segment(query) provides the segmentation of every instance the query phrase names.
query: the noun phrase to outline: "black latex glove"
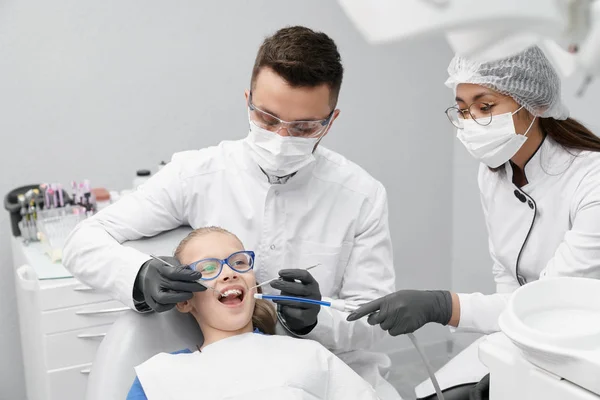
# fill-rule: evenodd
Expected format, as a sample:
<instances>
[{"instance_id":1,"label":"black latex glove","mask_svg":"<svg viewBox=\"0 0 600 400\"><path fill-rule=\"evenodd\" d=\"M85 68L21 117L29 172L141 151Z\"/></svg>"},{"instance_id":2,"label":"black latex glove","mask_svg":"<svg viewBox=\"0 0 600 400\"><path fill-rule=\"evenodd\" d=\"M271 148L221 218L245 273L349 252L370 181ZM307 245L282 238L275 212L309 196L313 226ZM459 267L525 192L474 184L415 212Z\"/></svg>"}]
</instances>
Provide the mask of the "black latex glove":
<instances>
[{"instance_id":1,"label":"black latex glove","mask_svg":"<svg viewBox=\"0 0 600 400\"><path fill-rule=\"evenodd\" d=\"M157 312L163 312L172 309L177 303L191 299L194 292L204 291L206 288L195 281L199 280L203 274L180 264L176 258L172 257L159 257L178 268L174 268L154 259L152 259L143 264L136 279L134 291L142 294L144 302L153 310Z\"/></svg>"},{"instance_id":2,"label":"black latex glove","mask_svg":"<svg viewBox=\"0 0 600 400\"><path fill-rule=\"evenodd\" d=\"M321 300L321 295L318 282L314 278L308 271L301 269L285 269L279 271L279 275L282 279L271 283L271 287L281 291L281 295L286 296L302 297L317 300ZM317 325L317 317L321 307L318 305L288 301L274 300L278 305L279 313L284 317L286 326L294 333L301 335L306 335ZM294 281L296 280L300 281L300 283Z\"/></svg>"},{"instance_id":3,"label":"black latex glove","mask_svg":"<svg viewBox=\"0 0 600 400\"><path fill-rule=\"evenodd\" d=\"M469 398L471 400L489 400L489 395L490 375L488 374L471 390Z\"/></svg>"},{"instance_id":4,"label":"black latex glove","mask_svg":"<svg viewBox=\"0 0 600 400\"><path fill-rule=\"evenodd\" d=\"M432 322L447 325L452 315L452 299L449 291L434 291L402 290L363 305L348 316L347 321L354 321L370 314L367 321L371 325L380 324L381 328L388 331L390 335L395 336L414 332L426 324Z\"/></svg>"}]
</instances>

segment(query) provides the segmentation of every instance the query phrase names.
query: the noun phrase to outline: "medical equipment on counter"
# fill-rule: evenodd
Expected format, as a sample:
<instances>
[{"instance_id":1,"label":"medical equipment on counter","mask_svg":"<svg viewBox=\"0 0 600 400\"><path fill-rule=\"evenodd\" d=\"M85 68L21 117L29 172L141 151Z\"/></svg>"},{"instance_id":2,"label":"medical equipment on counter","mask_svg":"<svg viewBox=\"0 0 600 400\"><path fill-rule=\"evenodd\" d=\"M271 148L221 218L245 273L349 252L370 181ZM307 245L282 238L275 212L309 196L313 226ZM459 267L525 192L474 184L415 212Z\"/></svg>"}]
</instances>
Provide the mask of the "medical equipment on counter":
<instances>
[{"instance_id":1,"label":"medical equipment on counter","mask_svg":"<svg viewBox=\"0 0 600 400\"><path fill-rule=\"evenodd\" d=\"M5 196L5 208L10 212L14 236L21 236L26 243L41 241L52 262L60 261L62 257L62 249L67 237L77 224L97 211L95 197L88 179L78 185L74 181L70 184L73 191L73 198L70 198L60 183L31 185L15 189ZM100 194L107 191L100 188L95 190Z\"/></svg>"},{"instance_id":2,"label":"medical equipment on counter","mask_svg":"<svg viewBox=\"0 0 600 400\"><path fill-rule=\"evenodd\" d=\"M37 237L44 247L46 253L50 258L53 263L62 260L62 250L67 238L77 224L87 218L87 212L85 208L80 206L69 206L71 205L62 208L41 210L37 214L37 223L36 225L38 230Z\"/></svg>"},{"instance_id":3,"label":"medical equipment on counter","mask_svg":"<svg viewBox=\"0 0 600 400\"><path fill-rule=\"evenodd\" d=\"M21 236L26 243L41 241L52 262L56 262L62 260L62 249L67 237L77 224L98 211L98 206L105 207L110 203L110 194L105 188L92 188L89 179L79 183L71 181L72 199L60 183L29 185L18 188L8 193L5 198L5 207L11 215L12 232L14 236Z\"/></svg>"},{"instance_id":4,"label":"medical equipment on counter","mask_svg":"<svg viewBox=\"0 0 600 400\"><path fill-rule=\"evenodd\" d=\"M81 217L81 210L78 206L85 207L84 214L94 212L93 204L89 201L87 207L76 200L69 198L68 194L64 191L61 184L48 184L44 183L37 185L29 185L15 189L7 194L5 198L5 207L11 214L12 231L14 236L20 236L27 242L38 241L40 232L44 233L48 238L50 231L43 231L41 225L45 223L42 220L50 218L53 223L57 222L57 217L65 217L72 220L71 214L76 214ZM47 224L51 221L45 221ZM90 181L86 181L88 185Z\"/></svg>"},{"instance_id":5,"label":"medical equipment on counter","mask_svg":"<svg viewBox=\"0 0 600 400\"><path fill-rule=\"evenodd\" d=\"M4 207L10 214L12 233L15 237L21 236L25 241L37 240L37 229L36 225L37 215L37 211L43 207L44 202L43 195L40 191L40 184L23 186L15 189L6 194L4 201Z\"/></svg>"},{"instance_id":6,"label":"medical equipment on counter","mask_svg":"<svg viewBox=\"0 0 600 400\"><path fill-rule=\"evenodd\" d=\"M496 400L515 398L510 386L517 387L524 391L519 398L570 399L600 399L600 313L600 303L597 298L600 291L600 280L570 277L542 279L528 284L518 289L510 299L506 309L499 319L502 335L511 341L491 337L480 346L480 359L490 368L492 385L489 399ZM527 396L527 392L535 396ZM507 351L512 357L506 356Z\"/></svg>"},{"instance_id":7,"label":"medical equipment on counter","mask_svg":"<svg viewBox=\"0 0 600 400\"><path fill-rule=\"evenodd\" d=\"M95 200L95 206L97 211L100 211L105 208L111 204L111 194L107 189L103 188L94 188L91 190L93 199Z\"/></svg>"},{"instance_id":8,"label":"medical equipment on counter","mask_svg":"<svg viewBox=\"0 0 600 400\"><path fill-rule=\"evenodd\" d=\"M266 285L277 280L282 279L279 277L275 277L250 288L250 290L265 286ZM321 265L320 263L313 265L306 268L305 270L308 271Z\"/></svg>"},{"instance_id":9,"label":"medical equipment on counter","mask_svg":"<svg viewBox=\"0 0 600 400\"><path fill-rule=\"evenodd\" d=\"M554 60L562 74L570 77L578 68L586 75L583 84L587 85L600 71L600 1L596 0L508 0L483 3L477 0L381 0L375 1L353 0L338 0L343 10L365 38L372 43L379 43L416 38L420 36L444 33L453 50L460 55L484 61L508 57L536 44L541 45L546 53Z\"/></svg>"},{"instance_id":10,"label":"medical equipment on counter","mask_svg":"<svg viewBox=\"0 0 600 400\"><path fill-rule=\"evenodd\" d=\"M38 194L32 190L30 190L25 194L19 194L17 198L21 209L20 213L21 217L21 222L19 222L19 226L22 236L26 241L37 240L37 210L35 207L35 202L32 198L32 193L34 196Z\"/></svg>"},{"instance_id":11,"label":"medical equipment on counter","mask_svg":"<svg viewBox=\"0 0 600 400\"><path fill-rule=\"evenodd\" d=\"M173 268L179 268L172 264L152 254L149 254L150 257L163 263L164 264ZM221 292L214 288L210 286L208 286L202 281L200 280L196 281L196 282L207 289L210 289L221 295Z\"/></svg>"},{"instance_id":12,"label":"medical equipment on counter","mask_svg":"<svg viewBox=\"0 0 600 400\"><path fill-rule=\"evenodd\" d=\"M132 186L134 190L138 188L139 186L143 184L149 180L151 176L151 172L149 170L144 169L136 171L136 176L133 181L133 186Z\"/></svg>"}]
</instances>

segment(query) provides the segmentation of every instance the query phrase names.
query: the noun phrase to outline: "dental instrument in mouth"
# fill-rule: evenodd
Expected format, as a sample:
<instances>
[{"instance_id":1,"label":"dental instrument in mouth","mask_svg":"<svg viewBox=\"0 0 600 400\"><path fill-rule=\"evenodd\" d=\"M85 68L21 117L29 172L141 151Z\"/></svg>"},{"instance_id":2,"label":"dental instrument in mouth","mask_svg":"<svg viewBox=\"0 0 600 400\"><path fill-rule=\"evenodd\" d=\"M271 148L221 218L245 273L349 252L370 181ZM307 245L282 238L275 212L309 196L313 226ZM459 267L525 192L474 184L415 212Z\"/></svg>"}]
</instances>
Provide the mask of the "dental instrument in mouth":
<instances>
[{"instance_id":1,"label":"dental instrument in mouth","mask_svg":"<svg viewBox=\"0 0 600 400\"><path fill-rule=\"evenodd\" d=\"M174 265L152 254L149 254L149 256L156 260L161 262L164 264L173 268L179 268ZM221 292L214 288L205 284L200 280L195 281L205 288L213 290L221 296L224 296Z\"/></svg>"},{"instance_id":2,"label":"dental instrument in mouth","mask_svg":"<svg viewBox=\"0 0 600 400\"><path fill-rule=\"evenodd\" d=\"M356 310L360 306L347 303L345 300L339 299L333 299L326 297L322 297L322 300L317 300L299 297L290 296L274 295L270 295L258 293L254 293L254 299L277 300L288 301L312 304L328 307L335 309L339 311L348 312L352 312Z\"/></svg>"},{"instance_id":3,"label":"dental instrument in mouth","mask_svg":"<svg viewBox=\"0 0 600 400\"><path fill-rule=\"evenodd\" d=\"M266 285L277 280L281 279L282 278L278 276L278 277L273 278L254 286L249 289L250 290L258 288ZM320 263L313 265L306 268L304 270L308 271L321 265Z\"/></svg>"}]
</instances>

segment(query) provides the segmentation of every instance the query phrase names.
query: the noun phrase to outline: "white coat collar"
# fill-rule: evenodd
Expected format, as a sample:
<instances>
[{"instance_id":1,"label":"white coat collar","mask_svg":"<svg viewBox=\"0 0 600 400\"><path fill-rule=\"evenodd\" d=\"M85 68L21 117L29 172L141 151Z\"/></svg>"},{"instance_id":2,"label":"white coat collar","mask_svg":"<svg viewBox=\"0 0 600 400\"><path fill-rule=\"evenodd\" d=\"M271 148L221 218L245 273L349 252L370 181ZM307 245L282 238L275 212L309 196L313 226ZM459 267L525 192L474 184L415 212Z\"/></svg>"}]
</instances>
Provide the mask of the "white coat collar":
<instances>
[{"instance_id":1,"label":"white coat collar","mask_svg":"<svg viewBox=\"0 0 600 400\"><path fill-rule=\"evenodd\" d=\"M532 187L545 177L549 175L558 175L564 172L571 164L579 151L575 150L568 150L559 144L550 137L545 136L537 150L524 166L525 173L528 183L523 188L528 187ZM512 182L513 174L512 164L508 161L505 165L505 170L509 181Z\"/></svg>"}]
</instances>

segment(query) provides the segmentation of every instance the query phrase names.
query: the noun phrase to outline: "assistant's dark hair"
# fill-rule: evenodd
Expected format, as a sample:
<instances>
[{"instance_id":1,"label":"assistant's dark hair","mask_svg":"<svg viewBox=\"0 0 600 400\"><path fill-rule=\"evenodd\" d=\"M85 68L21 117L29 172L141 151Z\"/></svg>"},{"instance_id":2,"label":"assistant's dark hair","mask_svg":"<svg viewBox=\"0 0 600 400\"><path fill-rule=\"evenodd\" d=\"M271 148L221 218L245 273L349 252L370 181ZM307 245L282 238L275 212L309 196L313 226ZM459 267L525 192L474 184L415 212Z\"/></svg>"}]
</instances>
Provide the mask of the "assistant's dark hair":
<instances>
[{"instance_id":1,"label":"assistant's dark hair","mask_svg":"<svg viewBox=\"0 0 600 400\"><path fill-rule=\"evenodd\" d=\"M593 151L600 152L600 139L586 127L575 119L571 118L564 120L557 120L553 118L539 118L540 128L543 134L551 138L556 142L566 148L571 149Z\"/></svg>"}]
</instances>

